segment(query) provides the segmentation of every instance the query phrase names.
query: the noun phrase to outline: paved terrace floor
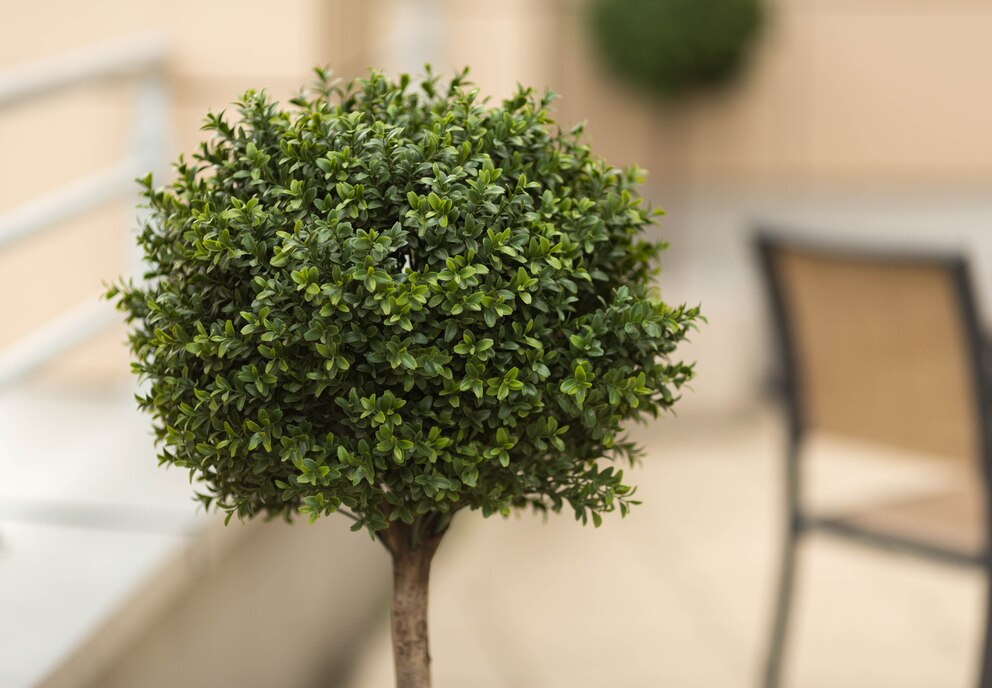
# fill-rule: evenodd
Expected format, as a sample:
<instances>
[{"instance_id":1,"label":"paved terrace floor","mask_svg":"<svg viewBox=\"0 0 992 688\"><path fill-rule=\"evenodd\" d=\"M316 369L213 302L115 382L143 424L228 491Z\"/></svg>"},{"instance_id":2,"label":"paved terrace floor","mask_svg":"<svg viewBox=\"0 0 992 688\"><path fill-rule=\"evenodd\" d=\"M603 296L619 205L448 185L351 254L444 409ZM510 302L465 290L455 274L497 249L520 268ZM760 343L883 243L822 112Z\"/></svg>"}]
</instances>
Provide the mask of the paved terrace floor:
<instances>
[{"instance_id":1,"label":"paved terrace floor","mask_svg":"<svg viewBox=\"0 0 992 688\"><path fill-rule=\"evenodd\" d=\"M583 528L566 515L544 521L531 515L484 520L469 513L460 519L438 556L431 592L434 671L437 688L615 688L739 688L757 685L778 556L781 424L767 408L745 418L669 418L639 433L651 449L642 466L628 475L637 482L643 505L625 519L609 518L600 529ZM981 577L973 572L907 558L820 536L803 546L797 612L785 685L810 688L877 686L965 688L974 684L984 594ZM815 447L810 468L818 488L809 496L822 508L923 492L953 479L939 465L861 450L857 461L843 459L837 445ZM361 660L349 688L388 687L392 676L386 623Z\"/></svg>"},{"instance_id":2,"label":"paved terrace floor","mask_svg":"<svg viewBox=\"0 0 992 688\"><path fill-rule=\"evenodd\" d=\"M461 515L439 553L433 577L431 626L437 688L657 688L739 688L757 685L778 553L782 426L773 412L761 407L744 416L667 418L637 433L650 450L642 466L630 473L644 503L626 519L608 518L600 529L582 528L568 514L543 521L531 514L485 520L476 514ZM154 570L176 554L199 526L184 473L156 468L146 424L127 395L101 400L14 389L0 403L0 686L30 686L56 665ZM972 572L877 552L822 536L806 544L802 555L797 612L786 685L813 688L880 686L962 688L973 685L984 596L980 577ZM836 447L821 447L812 469L817 499L828 505L919 493L952 480L939 465L864 451L860 461L843 460ZM392 681L385 605L381 624L355 666L348 688L388 688Z\"/></svg>"}]
</instances>

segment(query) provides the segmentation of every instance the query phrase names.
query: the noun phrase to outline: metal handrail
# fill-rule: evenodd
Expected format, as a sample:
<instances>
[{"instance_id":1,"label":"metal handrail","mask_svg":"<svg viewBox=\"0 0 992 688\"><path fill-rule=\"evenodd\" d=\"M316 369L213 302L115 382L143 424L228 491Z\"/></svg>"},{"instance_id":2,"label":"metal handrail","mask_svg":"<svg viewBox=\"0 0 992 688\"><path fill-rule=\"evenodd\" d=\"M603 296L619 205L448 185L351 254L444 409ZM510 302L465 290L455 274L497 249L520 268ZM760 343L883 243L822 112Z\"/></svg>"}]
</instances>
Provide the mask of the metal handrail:
<instances>
[{"instance_id":1,"label":"metal handrail","mask_svg":"<svg viewBox=\"0 0 992 688\"><path fill-rule=\"evenodd\" d=\"M13 69L0 75L0 111L52 93L118 78L136 79L139 85L136 119L130 153L119 163L39 196L0 216L0 254L22 240L37 235L83 212L134 193L134 176L149 170L160 172L164 164L165 100L164 69L167 51L164 37L153 35L135 37ZM75 307L39 327L0 351L0 388L19 380L65 352L99 334L117 320L111 308L94 298ZM128 246L134 245L127 234Z\"/></svg>"},{"instance_id":2,"label":"metal handrail","mask_svg":"<svg viewBox=\"0 0 992 688\"><path fill-rule=\"evenodd\" d=\"M62 56L38 61L30 65L14 68L0 76L0 109L52 92L110 78L139 75L160 69L164 64L167 51L167 42L160 34L133 37L81 50Z\"/></svg>"},{"instance_id":3,"label":"metal handrail","mask_svg":"<svg viewBox=\"0 0 992 688\"><path fill-rule=\"evenodd\" d=\"M29 201L0 217L0 251L20 240L37 234L79 214L112 200L134 189L134 179L140 169L136 161L128 160L119 164L92 174L50 192L45 193Z\"/></svg>"}]
</instances>

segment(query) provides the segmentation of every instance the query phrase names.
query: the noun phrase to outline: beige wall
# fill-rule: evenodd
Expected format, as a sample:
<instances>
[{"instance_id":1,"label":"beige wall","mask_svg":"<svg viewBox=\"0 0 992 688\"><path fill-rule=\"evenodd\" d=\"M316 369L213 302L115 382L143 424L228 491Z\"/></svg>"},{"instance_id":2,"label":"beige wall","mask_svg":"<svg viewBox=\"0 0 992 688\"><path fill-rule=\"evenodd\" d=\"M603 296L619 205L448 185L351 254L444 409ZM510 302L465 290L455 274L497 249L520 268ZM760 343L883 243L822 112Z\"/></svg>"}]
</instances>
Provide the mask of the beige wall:
<instances>
[{"instance_id":1,"label":"beige wall","mask_svg":"<svg viewBox=\"0 0 992 688\"><path fill-rule=\"evenodd\" d=\"M498 3L457 0L210 0L99 0L82 5L64 0L39 0L6 8L0 27L0 70L138 32L155 31L169 36L172 47L169 63L171 156L195 146L204 112L224 107L245 88L263 86L282 99L308 80L310 66L326 62L351 77L370 65L418 72L424 58L447 70L469 64L483 92L499 97L510 92L517 81L559 91L558 114L564 123L588 120L589 138L597 150L617 164L638 162L652 172L649 190L671 212L668 226L677 251L689 244L678 235L682 192L786 194L802 191L982 190L992 179L992 68L992 5L984 0L772 0L775 10L745 78L732 88L673 107L661 106L624 88L602 70L587 44L582 0L504 0ZM117 158L130 143L133 94L121 86L79 89L0 114L0 211ZM15 253L0 258L0 290L11 295L0 347L70 303L88 299L123 268L122 223L134 216L129 202L87 216L46 238L24 242ZM108 357L122 337L120 331L76 358L69 367L105 378L108 370L121 371L123 356ZM50 285L61 282L72 285L70 296Z\"/></svg>"},{"instance_id":2,"label":"beige wall","mask_svg":"<svg viewBox=\"0 0 992 688\"><path fill-rule=\"evenodd\" d=\"M564 96L559 103L560 117L567 121L589 120L589 134L598 148L620 163L638 161L661 174L700 185L722 186L759 185L977 185L992 179L992 136L987 125L992 116L992 4L978 0L773 0L773 14L746 77L729 90L674 107L660 106L618 84L600 68L587 43L581 0L511 1L499 3L443 1L450 38L444 57L449 65L473 64L476 78L489 93L506 94L517 80L540 86L549 83Z\"/></svg>"},{"instance_id":3,"label":"beige wall","mask_svg":"<svg viewBox=\"0 0 992 688\"><path fill-rule=\"evenodd\" d=\"M0 12L0 72L139 34L163 34L169 42L167 84L169 91L169 159L194 148L201 138L200 125L208 109L221 110L248 87L266 88L283 100L311 78L311 66L330 63L343 75L352 76L376 59L370 54L370 5L357 1L288 0L276 3L259 0L172 0L166 3L149 0L96 0L83 4L61 0L40 0L6 7ZM40 98L0 113L0 209L0 213L124 158L133 142L135 119L135 90L130 83L115 82L85 86ZM14 250L0 254L0 293L7 294L0 348L72 306L95 299L104 284L127 270L127 229L135 217L132 201L125 199L84 215L41 236L20 242ZM81 348L48 372L48 378L111 386L128 378L121 328Z\"/></svg>"},{"instance_id":4,"label":"beige wall","mask_svg":"<svg viewBox=\"0 0 992 688\"><path fill-rule=\"evenodd\" d=\"M0 23L0 70L141 34L152 33L164 35L169 43L168 82L172 109L171 126L173 152L190 148L199 137L199 124L207 109L226 107L239 93L250 87L266 87L283 99L310 78L310 67L328 62L351 76L368 60L368 13L360 0L285 0L276 4L265 0L171 0L167 3L144 0L96 0L83 5L65 0L43 0L21 4ZM60 125L80 134L94 132L92 120L110 115L127 120L127 102L118 102L101 112L99 102L106 104L107 93L95 94L88 88L72 102L57 103ZM119 147L127 142L127 129L116 122L109 128L97 129L89 142L78 141L79 148L67 150L63 156L75 172L82 162L93 160L93 147ZM31 117L47 108L40 100L29 112ZM16 138L6 126L3 141L6 146ZM56 130L48 122L37 124L39 132ZM18 155L19 163L30 163L28 156ZM99 95L95 103L87 103L84 98ZM12 180L2 173L4 183ZM10 198L9 190L0 198Z\"/></svg>"}]
</instances>

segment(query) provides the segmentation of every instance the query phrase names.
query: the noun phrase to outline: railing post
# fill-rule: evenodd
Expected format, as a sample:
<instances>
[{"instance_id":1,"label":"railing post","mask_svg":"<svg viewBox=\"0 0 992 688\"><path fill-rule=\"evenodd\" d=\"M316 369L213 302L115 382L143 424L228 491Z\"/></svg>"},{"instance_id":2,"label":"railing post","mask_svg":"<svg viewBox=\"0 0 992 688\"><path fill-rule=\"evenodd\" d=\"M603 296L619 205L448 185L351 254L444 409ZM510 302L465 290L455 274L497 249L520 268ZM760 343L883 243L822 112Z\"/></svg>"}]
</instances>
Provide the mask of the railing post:
<instances>
[{"instance_id":1,"label":"railing post","mask_svg":"<svg viewBox=\"0 0 992 688\"><path fill-rule=\"evenodd\" d=\"M151 172L154 179L161 183L166 172L167 146L167 94L164 71L161 65L157 65L142 76L138 86L137 102L135 107L136 123L133 134L134 138L134 157L138 167L137 174L142 175ZM139 208L135 219L132 208L127 209L128 214L125 237L128 249L126 255L130 256L130 268L134 280L140 281L145 271L142 253L135 240L135 228L140 229L148 215L147 209Z\"/></svg>"}]
</instances>

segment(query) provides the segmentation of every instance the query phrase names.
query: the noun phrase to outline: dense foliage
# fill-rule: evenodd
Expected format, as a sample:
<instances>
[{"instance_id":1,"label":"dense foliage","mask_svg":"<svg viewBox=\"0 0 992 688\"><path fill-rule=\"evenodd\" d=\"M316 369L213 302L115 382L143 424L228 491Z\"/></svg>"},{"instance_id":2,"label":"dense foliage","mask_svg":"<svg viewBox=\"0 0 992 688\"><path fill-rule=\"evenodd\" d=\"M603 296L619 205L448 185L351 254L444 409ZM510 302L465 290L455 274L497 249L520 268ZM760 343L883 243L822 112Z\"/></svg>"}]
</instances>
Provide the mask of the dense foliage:
<instances>
[{"instance_id":1,"label":"dense foliage","mask_svg":"<svg viewBox=\"0 0 992 688\"><path fill-rule=\"evenodd\" d=\"M750 44L761 27L764 15L763 0L594 0L590 14L595 42L605 62L625 81L662 97L671 98L702 88L721 84L731 79L740 69Z\"/></svg>"},{"instance_id":2,"label":"dense foliage","mask_svg":"<svg viewBox=\"0 0 992 688\"><path fill-rule=\"evenodd\" d=\"M204 127L213 133L191 162L179 159L175 183L157 189L147 177L144 191L150 211L138 238L150 267L146 284L122 284L111 291L130 320L135 370L150 383L138 402L154 416L162 462L186 468L204 485L199 498L234 515L346 512L375 532L396 521L445 520L462 507L489 515L528 505L544 511L570 505L582 521L630 504L631 491L609 459L632 457L636 447L623 439L621 422L671 406L692 368L668 358L696 317L697 309L664 305L651 285L654 259L662 247L641 235L652 215L633 189L639 172L612 169L580 142L580 132L557 130L547 110L552 96L537 97L528 89L492 108L459 76L444 84L430 74L420 85L373 72L368 78L340 86L321 72L319 84L282 108L261 93L245 93L236 124L210 114Z\"/></svg>"}]
</instances>

